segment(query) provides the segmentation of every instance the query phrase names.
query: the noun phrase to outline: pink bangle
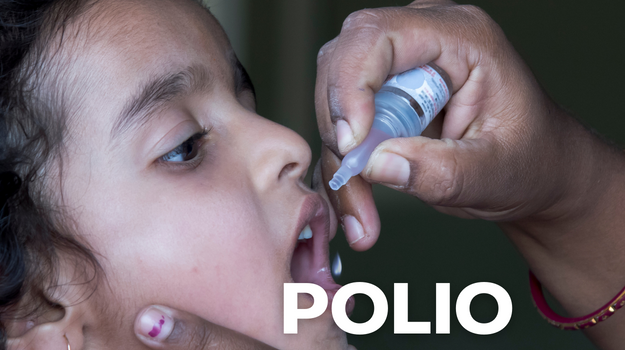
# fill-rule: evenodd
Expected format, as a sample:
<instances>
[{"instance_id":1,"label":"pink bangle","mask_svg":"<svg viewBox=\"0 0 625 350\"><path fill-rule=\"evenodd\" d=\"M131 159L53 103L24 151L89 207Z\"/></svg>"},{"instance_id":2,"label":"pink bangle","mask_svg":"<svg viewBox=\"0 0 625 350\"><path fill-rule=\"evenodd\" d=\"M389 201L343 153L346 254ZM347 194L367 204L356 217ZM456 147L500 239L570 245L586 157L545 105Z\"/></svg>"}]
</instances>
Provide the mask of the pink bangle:
<instances>
[{"instance_id":1,"label":"pink bangle","mask_svg":"<svg viewBox=\"0 0 625 350\"><path fill-rule=\"evenodd\" d=\"M594 312L581 317L571 318L562 317L554 312L547 303L544 297L541 284L533 273L529 270L530 285L532 297L534 303L542 317L548 321L552 325L561 329L570 330L585 329L605 320L612 315L619 309L625 305L625 287L620 291L615 298Z\"/></svg>"}]
</instances>

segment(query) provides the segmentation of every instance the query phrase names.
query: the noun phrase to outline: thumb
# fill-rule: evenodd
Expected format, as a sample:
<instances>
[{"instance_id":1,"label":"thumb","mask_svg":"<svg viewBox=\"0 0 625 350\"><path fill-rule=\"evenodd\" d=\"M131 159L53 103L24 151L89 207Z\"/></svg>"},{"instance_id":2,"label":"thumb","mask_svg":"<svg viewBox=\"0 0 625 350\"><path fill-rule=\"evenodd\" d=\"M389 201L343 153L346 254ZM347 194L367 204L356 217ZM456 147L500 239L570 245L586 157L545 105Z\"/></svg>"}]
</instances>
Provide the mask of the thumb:
<instances>
[{"instance_id":1,"label":"thumb","mask_svg":"<svg viewBox=\"0 0 625 350\"><path fill-rule=\"evenodd\" d=\"M232 350L236 349L251 350L264 350L275 349L265 344L234 331L211 323L197 316L181 311L158 305L152 305L139 312L135 322L135 334L140 341L148 347L154 349L179 350L202 350L206 349L217 350Z\"/></svg>"},{"instance_id":2,"label":"thumb","mask_svg":"<svg viewBox=\"0 0 625 350\"><path fill-rule=\"evenodd\" d=\"M502 167L501 160L508 158L499 153L505 150L499 150L486 134L478 139L464 139L460 140L444 139L431 139L424 137L399 138L387 140L378 146L370 158L362 174L364 178L371 182L380 183L417 197L430 205L452 207L469 207L482 203L492 195L500 180L497 175Z\"/></svg>"}]
</instances>

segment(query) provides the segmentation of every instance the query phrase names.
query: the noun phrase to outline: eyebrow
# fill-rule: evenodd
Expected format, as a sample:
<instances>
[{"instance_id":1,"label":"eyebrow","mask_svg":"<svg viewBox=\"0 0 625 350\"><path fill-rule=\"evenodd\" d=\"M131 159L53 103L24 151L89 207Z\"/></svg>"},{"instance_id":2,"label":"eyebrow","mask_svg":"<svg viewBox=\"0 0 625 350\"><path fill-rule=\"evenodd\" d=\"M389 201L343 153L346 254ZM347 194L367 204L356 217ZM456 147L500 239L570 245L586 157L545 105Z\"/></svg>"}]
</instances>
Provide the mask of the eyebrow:
<instances>
[{"instance_id":1,"label":"eyebrow","mask_svg":"<svg viewBox=\"0 0 625 350\"><path fill-rule=\"evenodd\" d=\"M168 102L186 95L209 90L211 85L210 73L204 66L190 66L177 73L157 77L150 80L139 89L139 93L130 99L116 120L111 130L111 139L115 139L129 130L143 125L148 122L158 109ZM254 87L248 74L232 50L228 55L228 60L234 72L234 90L236 94L245 90L250 90L256 103L256 96Z\"/></svg>"},{"instance_id":2,"label":"eyebrow","mask_svg":"<svg viewBox=\"0 0 625 350\"><path fill-rule=\"evenodd\" d=\"M138 93L131 98L115 121L111 130L111 139L115 139L129 130L135 128L142 126L150 120L156 110L168 102L183 96L203 91L207 91L211 85L210 75L206 68L199 66L190 66L176 73L159 76L151 79L140 88Z\"/></svg>"}]
</instances>

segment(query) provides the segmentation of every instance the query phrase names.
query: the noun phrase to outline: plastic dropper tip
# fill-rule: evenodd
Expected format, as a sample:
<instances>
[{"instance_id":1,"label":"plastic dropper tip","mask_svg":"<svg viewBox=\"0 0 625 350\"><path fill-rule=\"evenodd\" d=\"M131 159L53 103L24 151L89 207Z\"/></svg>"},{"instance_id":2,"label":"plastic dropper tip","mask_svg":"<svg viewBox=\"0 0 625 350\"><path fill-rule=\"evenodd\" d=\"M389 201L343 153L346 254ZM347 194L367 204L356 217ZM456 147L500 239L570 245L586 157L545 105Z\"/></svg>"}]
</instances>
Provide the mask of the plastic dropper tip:
<instances>
[{"instance_id":1,"label":"plastic dropper tip","mask_svg":"<svg viewBox=\"0 0 625 350\"><path fill-rule=\"evenodd\" d=\"M340 174L336 173L333 177L333 178L329 183L330 188L335 191L339 189L341 187L346 183L345 179Z\"/></svg>"}]
</instances>

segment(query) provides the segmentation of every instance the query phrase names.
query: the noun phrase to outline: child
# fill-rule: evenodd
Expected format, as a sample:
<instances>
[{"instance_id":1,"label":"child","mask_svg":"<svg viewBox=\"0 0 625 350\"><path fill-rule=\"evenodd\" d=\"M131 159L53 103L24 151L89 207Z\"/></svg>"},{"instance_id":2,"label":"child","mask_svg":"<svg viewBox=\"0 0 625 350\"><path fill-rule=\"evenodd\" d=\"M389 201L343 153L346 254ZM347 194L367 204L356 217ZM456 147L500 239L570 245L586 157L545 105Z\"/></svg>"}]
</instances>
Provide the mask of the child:
<instances>
[{"instance_id":1,"label":"child","mask_svg":"<svg viewBox=\"0 0 625 350\"><path fill-rule=\"evenodd\" d=\"M298 335L282 334L283 282L314 282L325 288L331 296L338 288L328 272L328 242L335 234L336 222L326 202L302 183L311 158L309 146L295 133L256 114L254 90L245 71L236 58L221 27L209 12L191 0L58 0L52 1L2 2L2 112L1 161L6 201L3 217L0 299L5 340L10 349L62 349L68 341L74 349L132 348L141 346L132 332L136 311L149 304L166 304L243 333L281 349L346 349L346 335L333 323L329 310L320 318L300 322ZM300 232L312 229L313 238L299 241ZM164 321L154 325L155 333L168 326ZM307 296L300 296L302 308L311 303Z\"/></svg>"}]
</instances>

